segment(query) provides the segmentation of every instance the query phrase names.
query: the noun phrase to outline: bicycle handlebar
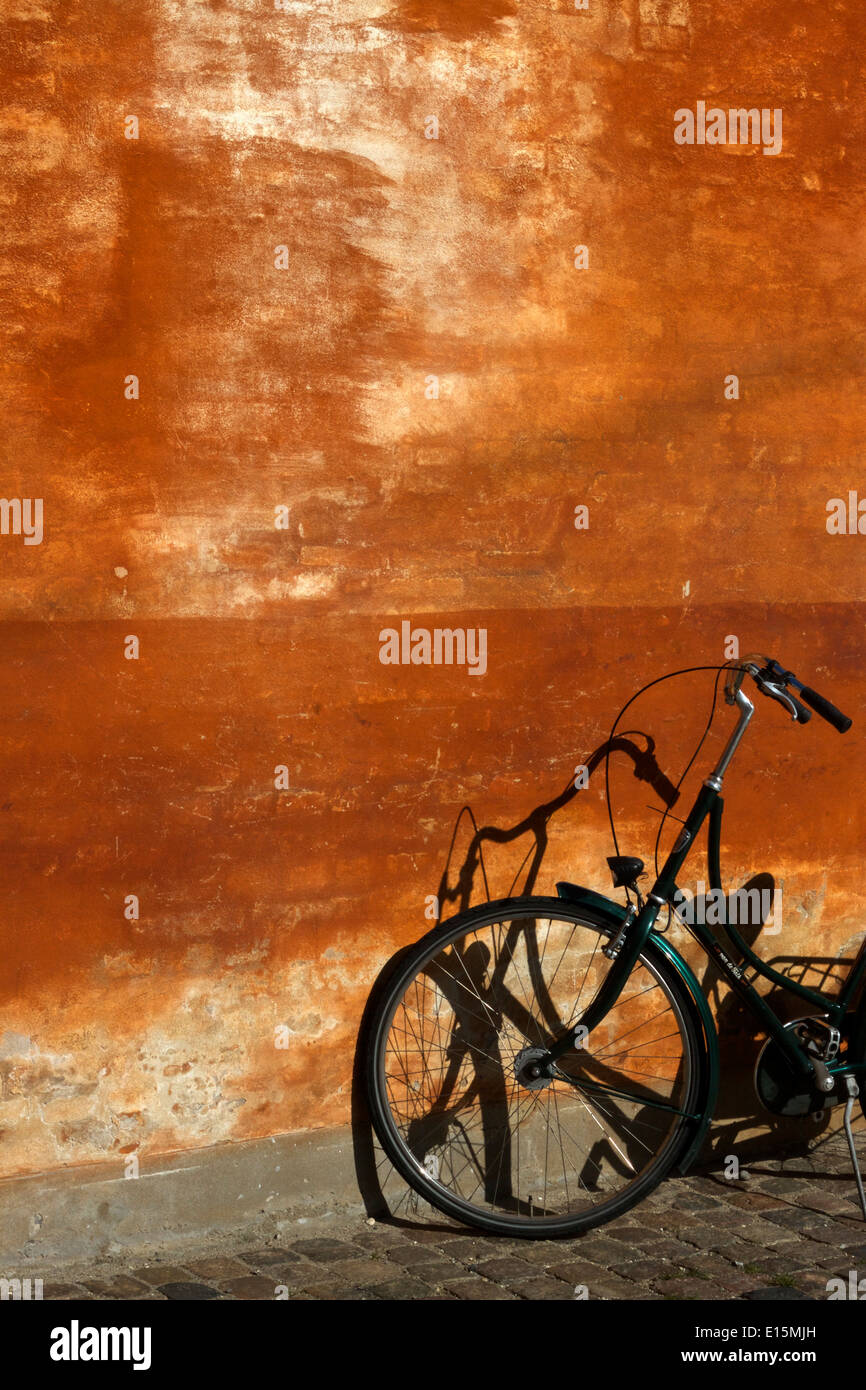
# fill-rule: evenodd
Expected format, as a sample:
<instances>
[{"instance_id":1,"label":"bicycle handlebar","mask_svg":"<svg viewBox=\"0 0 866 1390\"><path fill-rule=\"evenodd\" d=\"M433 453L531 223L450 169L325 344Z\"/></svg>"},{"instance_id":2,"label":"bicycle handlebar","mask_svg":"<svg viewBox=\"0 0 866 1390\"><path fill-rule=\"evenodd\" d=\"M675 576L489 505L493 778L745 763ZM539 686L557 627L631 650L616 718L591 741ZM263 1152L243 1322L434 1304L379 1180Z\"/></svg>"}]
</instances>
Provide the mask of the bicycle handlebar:
<instances>
[{"instance_id":1,"label":"bicycle handlebar","mask_svg":"<svg viewBox=\"0 0 866 1390\"><path fill-rule=\"evenodd\" d=\"M760 655L752 655L732 663L726 680L725 695L727 703L733 704L746 674L751 675L760 692L774 699L788 709L795 721L802 724L807 723L811 717L812 709L842 734L852 726L852 721L827 699L798 680L792 672L785 670L776 660ZM789 686L797 690L811 710L805 707L790 690Z\"/></svg>"},{"instance_id":2,"label":"bicycle handlebar","mask_svg":"<svg viewBox=\"0 0 866 1390\"><path fill-rule=\"evenodd\" d=\"M832 703L811 688L798 684L798 688L803 698L812 709L841 733L847 732L852 724L851 718L847 717Z\"/></svg>"}]
</instances>

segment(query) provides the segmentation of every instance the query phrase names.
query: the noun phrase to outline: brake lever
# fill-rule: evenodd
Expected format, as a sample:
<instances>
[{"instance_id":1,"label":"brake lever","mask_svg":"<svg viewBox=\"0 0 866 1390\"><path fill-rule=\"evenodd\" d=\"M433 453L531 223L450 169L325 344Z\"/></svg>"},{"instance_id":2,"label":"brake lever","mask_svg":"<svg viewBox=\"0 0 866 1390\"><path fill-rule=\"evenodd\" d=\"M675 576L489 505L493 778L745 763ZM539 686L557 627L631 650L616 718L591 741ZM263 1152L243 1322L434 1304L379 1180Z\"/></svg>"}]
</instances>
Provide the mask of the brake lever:
<instances>
[{"instance_id":1,"label":"brake lever","mask_svg":"<svg viewBox=\"0 0 866 1390\"><path fill-rule=\"evenodd\" d=\"M783 686L775 682L759 678L756 682L760 690L783 705L790 712L794 722L805 723L811 718L811 712L807 710L787 692Z\"/></svg>"}]
</instances>

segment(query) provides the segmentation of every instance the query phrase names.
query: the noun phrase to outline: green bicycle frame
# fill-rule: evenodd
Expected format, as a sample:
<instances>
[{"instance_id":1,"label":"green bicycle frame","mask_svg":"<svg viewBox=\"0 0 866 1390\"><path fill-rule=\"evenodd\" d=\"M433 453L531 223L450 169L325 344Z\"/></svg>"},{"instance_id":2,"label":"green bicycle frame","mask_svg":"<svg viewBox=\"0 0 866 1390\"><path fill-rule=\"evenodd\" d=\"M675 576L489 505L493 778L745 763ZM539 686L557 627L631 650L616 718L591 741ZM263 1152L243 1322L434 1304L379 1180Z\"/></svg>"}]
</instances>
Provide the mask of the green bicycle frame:
<instances>
[{"instance_id":1,"label":"green bicycle frame","mask_svg":"<svg viewBox=\"0 0 866 1390\"><path fill-rule=\"evenodd\" d=\"M574 1046L579 1029L593 1030L616 1003L637 960L647 944L661 909L675 904L677 877L704 823L708 819L708 863L711 888L721 889L720 854L721 823L724 803L720 794L724 774L753 712L753 706L740 689L736 698L741 717L713 773L703 784L690 813L646 901L631 923L626 922L620 948L596 997L570 1031L549 1050L545 1063L553 1062ZM733 992L746 1003L797 1074L812 1080L817 1076L810 1057L791 1030L787 1029L704 923L689 923L690 930L726 978ZM727 918L721 925L735 948L758 973L789 993L795 994L826 1015L829 1023L838 1027L866 974L866 944L865 940L839 994L831 998L782 975L760 959L748 946ZM866 1063L847 1063L827 1067L829 1074L866 1070Z\"/></svg>"}]
</instances>

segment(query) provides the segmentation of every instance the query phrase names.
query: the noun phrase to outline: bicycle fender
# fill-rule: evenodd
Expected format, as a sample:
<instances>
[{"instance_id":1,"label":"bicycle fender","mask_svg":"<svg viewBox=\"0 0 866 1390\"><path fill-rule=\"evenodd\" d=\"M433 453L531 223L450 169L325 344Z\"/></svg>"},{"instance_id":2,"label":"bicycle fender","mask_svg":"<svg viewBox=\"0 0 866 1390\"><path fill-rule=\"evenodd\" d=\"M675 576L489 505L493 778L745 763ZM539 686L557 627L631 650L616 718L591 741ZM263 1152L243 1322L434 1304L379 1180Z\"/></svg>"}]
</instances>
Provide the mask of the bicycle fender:
<instances>
[{"instance_id":1,"label":"bicycle fender","mask_svg":"<svg viewBox=\"0 0 866 1390\"><path fill-rule=\"evenodd\" d=\"M701 1087L698 1097L699 1118L693 1121L693 1131L686 1151L676 1165L677 1172L685 1173L698 1155L714 1114L720 1081L720 1067L718 1035L708 1003L691 968L672 944L662 934L652 931L649 940L661 953L676 972L693 1002L701 1021L704 1038L704 1052ZM557 893L561 899L591 907L607 916L613 928L618 928L626 917L626 910L621 904L583 886L565 882L556 883Z\"/></svg>"},{"instance_id":2,"label":"bicycle fender","mask_svg":"<svg viewBox=\"0 0 866 1390\"><path fill-rule=\"evenodd\" d=\"M556 884L558 896L564 900L582 903L600 910L606 913L619 926L626 915L626 909L619 903L583 886L563 881Z\"/></svg>"}]
</instances>

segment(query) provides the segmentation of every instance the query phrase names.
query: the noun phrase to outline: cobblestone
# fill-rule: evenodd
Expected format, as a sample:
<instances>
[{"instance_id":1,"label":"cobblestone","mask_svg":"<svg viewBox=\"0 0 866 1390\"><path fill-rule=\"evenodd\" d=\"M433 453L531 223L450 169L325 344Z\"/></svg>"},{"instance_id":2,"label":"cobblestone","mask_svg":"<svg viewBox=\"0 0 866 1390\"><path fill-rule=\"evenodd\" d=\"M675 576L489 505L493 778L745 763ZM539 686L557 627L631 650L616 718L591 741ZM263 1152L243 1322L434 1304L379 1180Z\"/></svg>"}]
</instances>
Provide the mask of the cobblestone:
<instances>
[{"instance_id":1,"label":"cobblestone","mask_svg":"<svg viewBox=\"0 0 866 1390\"><path fill-rule=\"evenodd\" d=\"M517 1298L518 1295L504 1288L481 1281L460 1280L450 1282L442 1287L447 1291L451 1293L458 1299L470 1301L492 1301Z\"/></svg>"},{"instance_id":2,"label":"cobblestone","mask_svg":"<svg viewBox=\"0 0 866 1390\"><path fill-rule=\"evenodd\" d=\"M554 1279L538 1277L523 1281L516 1286L515 1291L521 1298L530 1300L573 1301L575 1296L573 1288Z\"/></svg>"},{"instance_id":3,"label":"cobblestone","mask_svg":"<svg viewBox=\"0 0 866 1390\"><path fill-rule=\"evenodd\" d=\"M866 1228L859 1211L854 1183L844 1164L844 1140L836 1137L808 1164L801 1156L775 1174L764 1170L746 1182L726 1182L720 1175L702 1173L669 1180L636 1210L581 1237L534 1241L491 1236L445 1222L434 1213L374 1222L355 1216L281 1227L272 1243L250 1246L248 1239L180 1251L175 1248L145 1264L139 1259L96 1259L88 1264L26 1271L44 1280L43 1297L52 1300L123 1301L171 1300L416 1301L563 1301L578 1298L633 1301L827 1298L827 1281L834 1276L866 1278Z\"/></svg>"}]
</instances>

